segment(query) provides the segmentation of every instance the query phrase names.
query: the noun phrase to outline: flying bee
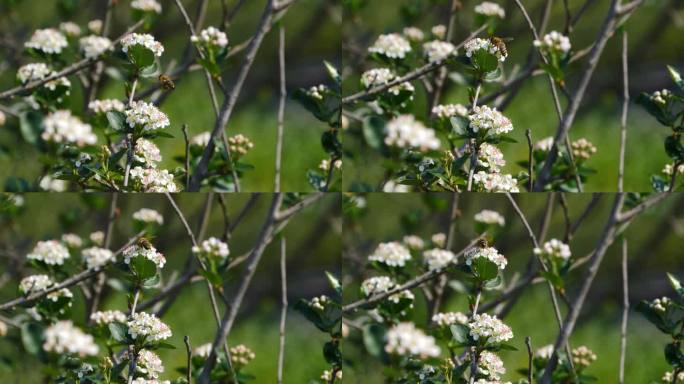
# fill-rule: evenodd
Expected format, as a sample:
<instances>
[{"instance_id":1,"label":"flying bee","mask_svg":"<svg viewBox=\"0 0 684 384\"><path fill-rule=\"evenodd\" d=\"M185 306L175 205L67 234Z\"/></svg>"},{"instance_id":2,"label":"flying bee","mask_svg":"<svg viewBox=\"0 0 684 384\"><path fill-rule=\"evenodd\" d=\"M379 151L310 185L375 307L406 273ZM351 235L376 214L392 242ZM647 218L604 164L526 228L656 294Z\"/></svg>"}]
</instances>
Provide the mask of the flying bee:
<instances>
[{"instance_id":1,"label":"flying bee","mask_svg":"<svg viewBox=\"0 0 684 384\"><path fill-rule=\"evenodd\" d=\"M483 238L478 239L477 243L477 247L480 248L488 248L489 246L489 244L486 238L485 237L481 237Z\"/></svg>"},{"instance_id":2,"label":"flying bee","mask_svg":"<svg viewBox=\"0 0 684 384\"><path fill-rule=\"evenodd\" d=\"M139 246L149 250L153 248L152 244L150 242L147 238L143 237L142 237L138 239L137 244Z\"/></svg>"},{"instance_id":3,"label":"flying bee","mask_svg":"<svg viewBox=\"0 0 684 384\"><path fill-rule=\"evenodd\" d=\"M174 90L175 88L175 84L171 78L171 77L165 74L161 74L158 78L160 83L161 83L162 88L166 90Z\"/></svg>"},{"instance_id":4,"label":"flying bee","mask_svg":"<svg viewBox=\"0 0 684 384\"><path fill-rule=\"evenodd\" d=\"M505 56L508 56L507 52L506 43L513 40L513 38L508 38L492 36L489 39L492 45L496 46L499 51Z\"/></svg>"}]
</instances>

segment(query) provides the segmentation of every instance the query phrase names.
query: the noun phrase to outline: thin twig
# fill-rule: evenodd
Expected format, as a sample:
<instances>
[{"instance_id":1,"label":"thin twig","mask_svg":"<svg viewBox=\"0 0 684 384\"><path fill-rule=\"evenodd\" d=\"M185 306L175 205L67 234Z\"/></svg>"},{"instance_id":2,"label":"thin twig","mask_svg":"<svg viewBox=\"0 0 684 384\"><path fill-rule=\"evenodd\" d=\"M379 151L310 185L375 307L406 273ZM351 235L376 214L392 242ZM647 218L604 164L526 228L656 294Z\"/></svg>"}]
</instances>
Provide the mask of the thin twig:
<instances>
[{"instance_id":1,"label":"thin twig","mask_svg":"<svg viewBox=\"0 0 684 384\"><path fill-rule=\"evenodd\" d=\"M190 146L188 134L187 124L184 123L182 126L182 132L184 137L185 145L184 163L185 175L185 187L187 191L189 185L190 175Z\"/></svg>"},{"instance_id":2,"label":"thin twig","mask_svg":"<svg viewBox=\"0 0 684 384\"><path fill-rule=\"evenodd\" d=\"M622 251L622 271L623 293L623 308L621 330L621 339L619 380L619 384L624 384L624 375L626 354L627 338L627 331L628 315L630 306L629 297L628 268L628 246L627 239L623 238Z\"/></svg>"},{"instance_id":3,"label":"thin twig","mask_svg":"<svg viewBox=\"0 0 684 384\"><path fill-rule=\"evenodd\" d=\"M525 343L527 348L528 354L528 371L527 373L528 383L531 384L533 383L532 379L533 375L533 355L531 341L531 339L528 335L525 339Z\"/></svg>"},{"instance_id":4,"label":"thin twig","mask_svg":"<svg viewBox=\"0 0 684 384\"><path fill-rule=\"evenodd\" d=\"M192 357L192 351L190 343L189 335L185 335L184 338L184 343L186 347L187 362L187 366L186 379L188 383L191 383L192 371L192 363L191 365Z\"/></svg>"},{"instance_id":5,"label":"thin twig","mask_svg":"<svg viewBox=\"0 0 684 384\"><path fill-rule=\"evenodd\" d=\"M528 191L532 192L533 184L533 171L534 167L533 160L533 145L532 140L531 131L528 127L525 132L528 144L528 171L529 175L528 186Z\"/></svg>"},{"instance_id":6,"label":"thin twig","mask_svg":"<svg viewBox=\"0 0 684 384\"><path fill-rule=\"evenodd\" d=\"M279 62L280 84L280 94L277 119L277 133L276 148L275 169L274 192L279 193L281 190L281 167L283 143L284 121L284 117L285 103L287 95L286 86L285 55L285 29L281 26L279 29L279 48L278 52Z\"/></svg>"},{"instance_id":7,"label":"thin twig","mask_svg":"<svg viewBox=\"0 0 684 384\"><path fill-rule=\"evenodd\" d=\"M281 302L280 335L280 339L278 360L277 381L278 384L282 384L283 380L284 353L285 351L285 335L286 337L285 328L288 304L287 293L287 283L286 260L286 241L284 237L281 240L281 256L280 260L281 278L281 293L282 297Z\"/></svg>"},{"instance_id":8,"label":"thin twig","mask_svg":"<svg viewBox=\"0 0 684 384\"><path fill-rule=\"evenodd\" d=\"M625 153L627 133L627 117L630 97L629 94L629 83L628 60L628 34L625 29L622 33L622 58L623 80L623 102L621 119L620 149L618 175L618 192L624 192L624 187Z\"/></svg>"}]
</instances>

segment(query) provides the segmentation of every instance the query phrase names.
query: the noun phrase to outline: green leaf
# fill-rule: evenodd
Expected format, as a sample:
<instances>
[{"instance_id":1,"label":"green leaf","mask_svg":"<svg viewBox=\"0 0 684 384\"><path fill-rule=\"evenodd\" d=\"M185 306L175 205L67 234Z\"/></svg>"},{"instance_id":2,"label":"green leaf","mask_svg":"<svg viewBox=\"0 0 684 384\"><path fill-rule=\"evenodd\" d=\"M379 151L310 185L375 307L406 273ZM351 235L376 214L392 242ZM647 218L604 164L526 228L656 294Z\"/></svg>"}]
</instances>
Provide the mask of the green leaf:
<instances>
[{"instance_id":1,"label":"green leaf","mask_svg":"<svg viewBox=\"0 0 684 384\"><path fill-rule=\"evenodd\" d=\"M669 364L674 367L680 367L684 366L684 355L681 351L679 345L673 342L674 343L667 344L664 350L665 357L668 363Z\"/></svg>"},{"instance_id":2,"label":"green leaf","mask_svg":"<svg viewBox=\"0 0 684 384\"><path fill-rule=\"evenodd\" d=\"M115 322L113 322L107 325L111 335L114 340L121 343L125 343L128 339L128 328L126 324Z\"/></svg>"},{"instance_id":3,"label":"green leaf","mask_svg":"<svg viewBox=\"0 0 684 384\"><path fill-rule=\"evenodd\" d=\"M33 111L30 111L20 114L19 120L20 126L20 131L22 136L25 141L31 144L36 144L43 130L42 125L43 117L39 112Z\"/></svg>"},{"instance_id":4,"label":"green leaf","mask_svg":"<svg viewBox=\"0 0 684 384\"><path fill-rule=\"evenodd\" d=\"M336 130L335 132L330 130L323 133L321 137L321 143L325 151L331 155L337 157L341 154L342 149L342 145L338 138Z\"/></svg>"},{"instance_id":5,"label":"green leaf","mask_svg":"<svg viewBox=\"0 0 684 384\"><path fill-rule=\"evenodd\" d=\"M473 261L472 266L477 278L481 281L485 281L494 279L498 276L499 272L498 266L492 261L483 257L478 257Z\"/></svg>"},{"instance_id":6,"label":"green leaf","mask_svg":"<svg viewBox=\"0 0 684 384\"><path fill-rule=\"evenodd\" d=\"M386 329L379 324L368 324L363 327L363 342L366 349L369 354L376 357L380 357L384 355L385 351L384 349L385 341L385 337Z\"/></svg>"},{"instance_id":7,"label":"green leaf","mask_svg":"<svg viewBox=\"0 0 684 384\"><path fill-rule=\"evenodd\" d=\"M130 260L130 267L133 272L139 281L142 282L154 277L157 273L157 267L155 263L151 260L143 256L136 256Z\"/></svg>"},{"instance_id":8,"label":"green leaf","mask_svg":"<svg viewBox=\"0 0 684 384\"><path fill-rule=\"evenodd\" d=\"M330 341L325 343L323 349L323 354L326 361L327 362L332 365L341 365L342 361L342 356L341 352L339 348L339 342L335 341Z\"/></svg>"},{"instance_id":9,"label":"green leaf","mask_svg":"<svg viewBox=\"0 0 684 384\"><path fill-rule=\"evenodd\" d=\"M462 136L467 134L467 130L469 126L468 118L459 116L455 116L450 118L450 121L452 125L453 132L458 135Z\"/></svg>"},{"instance_id":10,"label":"green leaf","mask_svg":"<svg viewBox=\"0 0 684 384\"><path fill-rule=\"evenodd\" d=\"M37 355L42 352L43 336L43 328L37 323L28 322L21 325L21 337L22 343L27 352L33 355Z\"/></svg>"},{"instance_id":11,"label":"green leaf","mask_svg":"<svg viewBox=\"0 0 684 384\"><path fill-rule=\"evenodd\" d=\"M668 112L664 110L661 105L651 100L650 95L646 93L641 93L636 99L636 103L644 107L648 113L655 117L660 123L664 125L669 127L673 124L675 120L675 116Z\"/></svg>"},{"instance_id":12,"label":"green leaf","mask_svg":"<svg viewBox=\"0 0 684 384\"><path fill-rule=\"evenodd\" d=\"M154 64L155 58L154 53L149 49L141 45L137 44L138 45L129 46L127 54L132 63L139 69L143 69Z\"/></svg>"},{"instance_id":13,"label":"green leaf","mask_svg":"<svg viewBox=\"0 0 684 384\"><path fill-rule=\"evenodd\" d=\"M678 160L684 158L684 146L682 146L679 136L671 135L666 138L664 144L665 149L667 154L672 158Z\"/></svg>"},{"instance_id":14,"label":"green leaf","mask_svg":"<svg viewBox=\"0 0 684 384\"><path fill-rule=\"evenodd\" d=\"M362 125L363 135L366 142L370 147L376 149L380 149L384 143L385 127L386 121L382 118L378 116L371 116L364 119Z\"/></svg>"},{"instance_id":15,"label":"green leaf","mask_svg":"<svg viewBox=\"0 0 684 384\"><path fill-rule=\"evenodd\" d=\"M119 111L108 111L106 114L107 121L109 122L110 127L116 131L120 132L124 132L129 130L129 126L126 122L126 118L125 114Z\"/></svg>"},{"instance_id":16,"label":"green leaf","mask_svg":"<svg viewBox=\"0 0 684 384\"><path fill-rule=\"evenodd\" d=\"M470 330L465 324L454 324L450 326L452 337L454 341L460 344L467 344Z\"/></svg>"}]
</instances>

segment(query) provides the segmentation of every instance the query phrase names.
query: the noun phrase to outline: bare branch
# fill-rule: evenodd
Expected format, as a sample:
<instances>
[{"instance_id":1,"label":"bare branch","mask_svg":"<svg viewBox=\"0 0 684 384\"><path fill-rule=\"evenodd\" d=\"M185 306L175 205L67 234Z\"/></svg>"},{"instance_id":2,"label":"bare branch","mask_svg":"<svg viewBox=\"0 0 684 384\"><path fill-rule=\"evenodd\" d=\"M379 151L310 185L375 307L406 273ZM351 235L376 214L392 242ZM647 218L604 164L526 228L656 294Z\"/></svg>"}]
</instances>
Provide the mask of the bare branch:
<instances>
[{"instance_id":1,"label":"bare branch","mask_svg":"<svg viewBox=\"0 0 684 384\"><path fill-rule=\"evenodd\" d=\"M622 254L622 271L623 293L623 308L621 328L621 340L619 374L619 384L624 384L624 375L627 340L627 329L628 315L630 306L629 297L628 268L628 244L626 239L623 239Z\"/></svg>"},{"instance_id":2,"label":"bare branch","mask_svg":"<svg viewBox=\"0 0 684 384\"><path fill-rule=\"evenodd\" d=\"M285 57L285 29L281 26L279 29L279 50L278 50L280 78L280 94L277 121L277 133L276 148L275 169L274 192L279 193L281 190L281 167L283 143L284 121L284 117L285 103L287 95L286 84Z\"/></svg>"},{"instance_id":3,"label":"bare branch","mask_svg":"<svg viewBox=\"0 0 684 384\"><path fill-rule=\"evenodd\" d=\"M630 97L629 94L629 84L628 61L628 35L627 31L622 31L622 57L623 79L623 104L621 118L620 152L619 158L618 179L618 192L624 192L624 179L625 153L627 133L627 117Z\"/></svg>"},{"instance_id":4,"label":"bare branch","mask_svg":"<svg viewBox=\"0 0 684 384\"><path fill-rule=\"evenodd\" d=\"M277 381L278 384L282 384L283 380L283 370L285 346L285 337L286 335L285 330L287 311L288 307L287 290L286 253L286 241L284 237L281 240L281 256L280 260L281 278L281 308L280 331L280 339L278 360Z\"/></svg>"}]
</instances>

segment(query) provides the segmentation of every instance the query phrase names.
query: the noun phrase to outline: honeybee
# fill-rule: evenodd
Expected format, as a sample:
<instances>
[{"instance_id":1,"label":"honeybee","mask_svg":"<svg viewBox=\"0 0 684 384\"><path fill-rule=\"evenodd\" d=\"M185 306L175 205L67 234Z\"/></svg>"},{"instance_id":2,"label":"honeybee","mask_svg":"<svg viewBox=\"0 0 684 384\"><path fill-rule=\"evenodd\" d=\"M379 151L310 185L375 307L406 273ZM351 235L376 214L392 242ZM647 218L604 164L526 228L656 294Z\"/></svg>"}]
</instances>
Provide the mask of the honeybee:
<instances>
[{"instance_id":1,"label":"honeybee","mask_svg":"<svg viewBox=\"0 0 684 384\"><path fill-rule=\"evenodd\" d=\"M505 38L501 37L491 36L489 39L492 44L497 47L500 52L505 56L508 56L507 52L506 43L507 41L511 41L514 39L510 38Z\"/></svg>"},{"instance_id":2,"label":"honeybee","mask_svg":"<svg viewBox=\"0 0 684 384\"><path fill-rule=\"evenodd\" d=\"M478 239L477 243L477 247L482 248L488 248L489 246L489 244L486 238L484 237L479 239Z\"/></svg>"},{"instance_id":3,"label":"honeybee","mask_svg":"<svg viewBox=\"0 0 684 384\"><path fill-rule=\"evenodd\" d=\"M168 90L174 90L175 88L175 84L171 78L171 77L165 74L161 74L158 78L160 83L161 83L163 89Z\"/></svg>"},{"instance_id":4,"label":"honeybee","mask_svg":"<svg viewBox=\"0 0 684 384\"><path fill-rule=\"evenodd\" d=\"M152 249L153 247L149 240L147 238L143 237L142 237L138 239L137 244L137 245L146 249Z\"/></svg>"}]
</instances>

